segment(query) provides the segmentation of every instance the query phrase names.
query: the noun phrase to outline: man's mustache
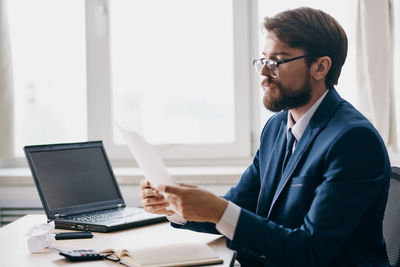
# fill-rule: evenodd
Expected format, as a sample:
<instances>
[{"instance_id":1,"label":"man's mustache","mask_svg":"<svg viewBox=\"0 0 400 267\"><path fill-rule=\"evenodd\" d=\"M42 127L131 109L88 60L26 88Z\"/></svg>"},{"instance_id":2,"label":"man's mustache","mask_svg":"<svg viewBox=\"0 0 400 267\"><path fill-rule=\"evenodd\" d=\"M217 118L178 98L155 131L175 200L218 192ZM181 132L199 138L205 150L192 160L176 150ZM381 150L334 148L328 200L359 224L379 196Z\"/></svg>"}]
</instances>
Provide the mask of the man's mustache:
<instances>
[{"instance_id":1,"label":"man's mustache","mask_svg":"<svg viewBox=\"0 0 400 267\"><path fill-rule=\"evenodd\" d=\"M272 85L276 87L278 87L281 85L276 81L274 81L271 77L267 76L262 82L261 84L263 88L264 87L268 85Z\"/></svg>"}]
</instances>

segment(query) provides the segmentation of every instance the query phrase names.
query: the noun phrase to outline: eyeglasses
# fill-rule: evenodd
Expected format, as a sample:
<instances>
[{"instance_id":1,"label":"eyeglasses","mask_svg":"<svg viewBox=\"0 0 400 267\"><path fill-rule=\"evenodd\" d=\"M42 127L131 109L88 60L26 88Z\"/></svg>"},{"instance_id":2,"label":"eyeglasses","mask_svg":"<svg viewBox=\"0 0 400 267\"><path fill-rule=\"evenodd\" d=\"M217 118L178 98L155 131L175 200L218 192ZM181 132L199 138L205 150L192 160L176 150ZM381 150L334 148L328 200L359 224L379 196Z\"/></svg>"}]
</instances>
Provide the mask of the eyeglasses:
<instances>
[{"instance_id":1,"label":"eyeglasses","mask_svg":"<svg viewBox=\"0 0 400 267\"><path fill-rule=\"evenodd\" d=\"M104 259L110 260L116 262L120 263L118 262L120 262L120 257L115 253L112 253L104 255Z\"/></svg>"},{"instance_id":2,"label":"eyeglasses","mask_svg":"<svg viewBox=\"0 0 400 267\"><path fill-rule=\"evenodd\" d=\"M106 249L99 252L102 254L104 259L120 263L120 256L125 252L123 251L119 251L117 252L112 249Z\"/></svg>"},{"instance_id":3,"label":"eyeglasses","mask_svg":"<svg viewBox=\"0 0 400 267\"><path fill-rule=\"evenodd\" d=\"M265 65L269 74L274 78L280 77L279 76L279 65L292 61L303 58L307 57L311 57L314 55L304 55L296 57L293 58L276 61L270 59L262 58L253 60L253 64L256 70L260 75Z\"/></svg>"}]
</instances>

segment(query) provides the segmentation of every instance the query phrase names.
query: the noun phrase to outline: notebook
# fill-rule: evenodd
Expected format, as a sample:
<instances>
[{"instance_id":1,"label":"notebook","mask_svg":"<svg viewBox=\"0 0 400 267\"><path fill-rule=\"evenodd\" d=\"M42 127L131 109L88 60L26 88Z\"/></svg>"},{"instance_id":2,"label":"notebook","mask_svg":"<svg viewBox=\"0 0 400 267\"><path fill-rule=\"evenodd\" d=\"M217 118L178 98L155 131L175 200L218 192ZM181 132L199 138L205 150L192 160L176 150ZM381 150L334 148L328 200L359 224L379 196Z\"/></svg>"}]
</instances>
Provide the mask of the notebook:
<instances>
[{"instance_id":1,"label":"notebook","mask_svg":"<svg viewBox=\"0 0 400 267\"><path fill-rule=\"evenodd\" d=\"M58 144L27 146L23 148L43 206L49 222L54 220L56 228L78 230L88 230L98 232L106 232L166 221L165 216L147 213L144 209L137 207L127 207L122 196L104 147L102 141L94 141L90 142Z\"/></svg>"},{"instance_id":2,"label":"notebook","mask_svg":"<svg viewBox=\"0 0 400 267\"><path fill-rule=\"evenodd\" d=\"M121 264L132 267L163 267L186 266L194 266L223 263L223 261L207 244L199 243L175 243L177 244L161 245L157 245L145 248L130 250L115 251L111 249L102 251L100 252L106 255L110 255L110 253L117 255Z\"/></svg>"}]
</instances>

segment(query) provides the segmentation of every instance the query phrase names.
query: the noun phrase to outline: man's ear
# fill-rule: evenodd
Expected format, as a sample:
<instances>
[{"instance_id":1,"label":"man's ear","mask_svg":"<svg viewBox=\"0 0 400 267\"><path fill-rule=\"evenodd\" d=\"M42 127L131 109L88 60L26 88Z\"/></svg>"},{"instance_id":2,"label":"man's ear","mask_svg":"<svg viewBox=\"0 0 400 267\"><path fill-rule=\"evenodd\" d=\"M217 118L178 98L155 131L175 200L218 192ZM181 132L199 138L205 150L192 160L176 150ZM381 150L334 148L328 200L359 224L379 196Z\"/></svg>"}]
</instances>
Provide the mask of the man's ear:
<instances>
[{"instance_id":1,"label":"man's ear","mask_svg":"<svg viewBox=\"0 0 400 267\"><path fill-rule=\"evenodd\" d=\"M325 78L331 67L332 63L332 61L330 57L328 56L321 56L323 57L319 57L313 64L312 62L311 71L311 76L316 80L320 80Z\"/></svg>"}]
</instances>

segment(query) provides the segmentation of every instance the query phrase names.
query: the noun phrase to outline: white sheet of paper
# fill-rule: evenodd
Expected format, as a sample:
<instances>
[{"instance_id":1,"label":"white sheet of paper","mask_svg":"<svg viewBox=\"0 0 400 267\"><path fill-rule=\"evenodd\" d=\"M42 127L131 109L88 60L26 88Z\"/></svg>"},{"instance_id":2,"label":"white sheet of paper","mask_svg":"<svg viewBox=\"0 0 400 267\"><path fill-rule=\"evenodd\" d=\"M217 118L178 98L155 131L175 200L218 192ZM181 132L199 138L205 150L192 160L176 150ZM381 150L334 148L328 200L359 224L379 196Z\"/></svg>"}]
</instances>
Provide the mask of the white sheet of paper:
<instances>
[{"instance_id":1,"label":"white sheet of paper","mask_svg":"<svg viewBox=\"0 0 400 267\"><path fill-rule=\"evenodd\" d=\"M117 126L126 140L129 148L131 152L138 164L142 170L146 179L149 180L152 186L155 187L160 184L164 184L176 186L180 186L179 185L168 172L162 159L155 149L152 145L145 141L143 137L134 131L128 130L117 125Z\"/></svg>"}]
</instances>

